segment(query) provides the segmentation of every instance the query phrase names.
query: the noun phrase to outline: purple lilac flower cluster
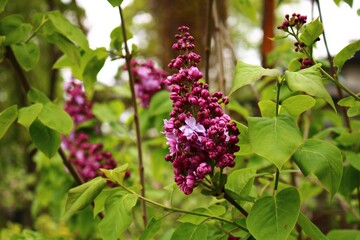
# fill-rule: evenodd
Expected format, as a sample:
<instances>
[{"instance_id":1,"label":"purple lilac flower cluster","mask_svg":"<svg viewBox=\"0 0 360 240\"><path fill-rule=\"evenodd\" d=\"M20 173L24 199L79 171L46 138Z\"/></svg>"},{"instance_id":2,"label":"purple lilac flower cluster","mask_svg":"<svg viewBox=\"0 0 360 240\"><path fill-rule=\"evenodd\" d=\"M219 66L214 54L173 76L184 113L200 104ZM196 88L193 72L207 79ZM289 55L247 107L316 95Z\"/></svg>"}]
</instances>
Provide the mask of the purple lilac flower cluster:
<instances>
[{"instance_id":1,"label":"purple lilac flower cluster","mask_svg":"<svg viewBox=\"0 0 360 240\"><path fill-rule=\"evenodd\" d=\"M293 27L299 29L305 24L307 20L307 16L304 16L299 14L293 13L291 16L291 18L289 14L287 14L285 15L285 19L281 25L276 28L281 30L288 31L289 26L290 27Z\"/></svg>"},{"instance_id":2,"label":"purple lilac flower cluster","mask_svg":"<svg viewBox=\"0 0 360 240\"><path fill-rule=\"evenodd\" d=\"M69 151L69 160L75 165L78 172L85 182L90 180L98 176L103 176L103 173L99 170L100 168L111 169L115 168L117 164L111 153L103 149L103 144L100 143L96 144L91 142L89 135L81 131L75 130L67 137L63 137L62 142L62 146ZM88 120L94 119L95 117L92 112L92 102L87 100L82 84L71 81L65 87L68 98L66 101L64 108L67 113L73 118L75 127L76 127L81 123Z\"/></svg>"},{"instance_id":3,"label":"purple lilac flower cluster","mask_svg":"<svg viewBox=\"0 0 360 240\"><path fill-rule=\"evenodd\" d=\"M229 102L228 98L220 92L209 94L208 85L199 81L203 75L196 66L200 61L200 56L193 51L195 47L194 43L194 39L189 33L189 27L183 26L178 29L180 33L175 35L178 40L171 48L178 51L179 55L168 64L169 68L178 70L177 72L165 80L165 84L171 86L171 91L170 98L173 102L173 110L171 111L169 120L164 120L164 130L169 148L170 153L164 158L171 162L174 168L175 180L180 189L186 194L191 194L194 188L203 181L206 175L214 173L214 168L234 167L235 152L239 151L240 147L236 145L239 140L237 136L240 133L235 122L231 121L230 117L223 112L221 105Z\"/></svg>"},{"instance_id":4,"label":"purple lilac flower cluster","mask_svg":"<svg viewBox=\"0 0 360 240\"><path fill-rule=\"evenodd\" d=\"M147 108L149 107L150 100L153 95L160 90L165 88L164 80L167 78L168 74L164 71L155 67L153 61L149 60L143 63L141 63L135 60L132 60L131 65L135 83L135 93L137 98L140 99L140 103L142 107Z\"/></svg>"}]
</instances>

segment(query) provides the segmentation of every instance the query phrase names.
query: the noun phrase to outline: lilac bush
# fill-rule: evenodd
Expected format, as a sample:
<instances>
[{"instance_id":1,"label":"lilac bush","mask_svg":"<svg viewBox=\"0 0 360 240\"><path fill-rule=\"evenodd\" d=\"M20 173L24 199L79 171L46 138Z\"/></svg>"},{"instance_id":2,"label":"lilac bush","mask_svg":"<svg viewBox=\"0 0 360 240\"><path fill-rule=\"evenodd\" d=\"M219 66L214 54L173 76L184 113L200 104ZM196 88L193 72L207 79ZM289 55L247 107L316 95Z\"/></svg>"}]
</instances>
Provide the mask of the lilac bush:
<instances>
[{"instance_id":1,"label":"lilac bush","mask_svg":"<svg viewBox=\"0 0 360 240\"><path fill-rule=\"evenodd\" d=\"M171 47L180 54L168 64L169 68L179 71L165 79L166 86L171 86L171 91L170 98L173 103L173 108L170 114L170 120L164 120L164 130L169 148L170 153L164 158L171 162L174 168L175 181L181 190L186 194L191 194L194 188L202 182L207 175L213 176L216 168L235 167L235 152L239 151L240 147L236 145L239 140L237 136L239 132L235 122L232 122L230 117L223 111L221 104L227 104L230 100L220 92L209 93L208 85L199 81L203 75L197 67L201 57L193 51L195 47L194 43L194 38L189 33L189 27L183 26L178 29L181 33L174 36L179 40Z\"/></svg>"},{"instance_id":2,"label":"lilac bush","mask_svg":"<svg viewBox=\"0 0 360 240\"><path fill-rule=\"evenodd\" d=\"M69 151L69 159L76 167L77 171L82 178L83 181L88 181L98 176L104 174L98 169L102 168L107 169L113 169L118 165L110 152L104 150L103 144L99 143L92 143L88 134L76 129L80 124L88 120L96 119L92 111L92 102L86 99L86 95L83 89L83 84L72 81L65 85L68 98L66 101L64 108L67 113L73 118L75 127L74 131L70 133L69 137L62 137L62 146Z\"/></svg>"}]
</instances>

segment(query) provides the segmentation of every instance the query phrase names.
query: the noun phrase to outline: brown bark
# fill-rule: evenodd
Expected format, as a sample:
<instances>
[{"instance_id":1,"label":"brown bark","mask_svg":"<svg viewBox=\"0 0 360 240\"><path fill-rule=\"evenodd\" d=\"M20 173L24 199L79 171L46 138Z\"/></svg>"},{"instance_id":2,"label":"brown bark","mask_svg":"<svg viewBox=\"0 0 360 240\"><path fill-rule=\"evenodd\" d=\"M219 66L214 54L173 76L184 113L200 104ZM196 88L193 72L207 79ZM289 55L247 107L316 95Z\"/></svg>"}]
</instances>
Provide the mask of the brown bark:
<instances>
[{"instance_id":1,"label":"brown bark","mask_svg":"<svg viewBox=\"0 0 360 240\"><path fill-rule=\"evenodd\" d=\"M263 0L263 7L264 5L263 12L263 37L261 49L262 65L264 67L270 67L272 66L268 66L267 58L268 54L272 51L273 47L273 42L268 38L273 38L274 36L274 24L275 18L274 14L275 8L275 0Z\"/></svg>"},{"instance_id":2,"label":"brown bark","mask_svg":"<svg viewBox=\"0 0 360 240\"><path fill-rule=\"evenodd\" d=\"M167 63L178 54L170 48L175 41L174 35L178 33L177 28L184 25L188 26L190 29L190 34L195 37L195 43L196 47L195 51L203 57L202 63L200 63L200 67L204 66L206 39L206 35L208 0L187 1L183 0L149 0L151 14L153 15L155 22L156 30L158 34L158 40L159 44L157 46L158 59L159 59L163 68L167 70ZM219 11L219 18L226 26L225 22L227 15L227 6L225 0L217 0L217 3Z\"/></svg>"}]
</instances>

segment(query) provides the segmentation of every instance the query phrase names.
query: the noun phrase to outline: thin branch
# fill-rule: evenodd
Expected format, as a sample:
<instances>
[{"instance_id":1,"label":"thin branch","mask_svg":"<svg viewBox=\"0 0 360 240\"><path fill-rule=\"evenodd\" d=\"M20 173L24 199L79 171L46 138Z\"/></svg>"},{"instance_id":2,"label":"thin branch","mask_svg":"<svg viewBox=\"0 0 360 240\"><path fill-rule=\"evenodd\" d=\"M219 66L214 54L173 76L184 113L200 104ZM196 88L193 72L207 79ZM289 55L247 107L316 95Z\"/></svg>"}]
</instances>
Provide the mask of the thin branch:
<instances>
[{"instance_id":1,"label":"thin branch","mask_svg":"<svg viewBox=\"0 0 360 240\"><path fill-rule=\"evenodd\" d=\"M84 183L83 179L81 177L78 173L77 171L71 163L67 158L62 148L59 148L58 152L65 166L66 166L70 173L73 177L77 184L80 185Z\"/></svg>"},{"instance_id":2,"label":"thin branch","mask_svg":"<svg viewBox=\"0 0 360 240\"><path fill-rule=\"evenodd\" d=\"M246 217L248 216L248 212L237 203L226 191L225 189L224 191L224 198L229 202L237 209Z\"/></svg>"},{"instance_id":3,"label":"thin branch","mask_svg":"<svg viewBox=\"0 0 360 240\"><path fill-rule=\"evenodd\" d=\"M136 131L136 135L138 155L139 160L138 165L139 163L139 169L140 183L142 187L141 192L141 196L145 198L145 187L144 168L143 164L142 151L141 136L139 119L134 86L134 79L131 66L131 56L127 43L127 37L126 32L125 23L122 11L122 9L120 6L118 7L120 16L122 32L124 41L125 51L126 55L125 56L126 64L129 77L129 83L131 91L132 97L132 103L134 111L134 120ZM146 202L142 200L143 221L145 227L147 224L147 217Z\"/></svg>"},{"instance_id":4,"label":"thin branch","mask_svg":"<svg viewBox=\"0 0 360 240\"><path fill-rule=\"evenodd\" d=\"M169 207L154 201L150 199L144 197L140 195L128 188L122 185L118 185L122 188L130 193L131 193L135 195L139 198L151 204L164 209L165 210L172 212L175 212L187 214L198 216L206 217L206 218L218 220L232 225L237 227L242 230L246 232L248 232L248 230L235 222L233 222L224 218L210 215L202 213L195 212L193 211L189 211L181 209Z\"/></svg>"},{"instance_id":5,"label":"thin branch","mask_svg":"<svg viewBox=\"0 0 360 240\"><path fill-rule=\"evenodd\" d=\"M327 42L327 37L326 39L325 31L323 31L323 37L325 48L327 53L327 57L330 64L330 70L333 77L336 75L335 66L334 68L333 60L331 56ZM346 127L348 128L350 132L352 131L350 122L350 118L347 115L347 107L343 106L345 107L340 107L342 111L343 115L342 113L345 123ZM319 0L315 0L316 4L317 4L320 21L323 23L322 13ZM339 98L342 99L344 98L343 93L340 86L337 84L336 83L336 87Z\"/></svg>"},{"instance_id":6,"label":"thin branch","mask_svg":"<svg viewBox=\"0 0 360 240\"><path fill-rule=\"evenodd\" d=\"M23 70L16 59L14 54L10 46L6 46L6 53L8 58L13 66L14 66L16 74L18 75L18 79L20 82L26 95L27 93L30 89L30 85L29 85Z\"/></svg>"}]
</instances>

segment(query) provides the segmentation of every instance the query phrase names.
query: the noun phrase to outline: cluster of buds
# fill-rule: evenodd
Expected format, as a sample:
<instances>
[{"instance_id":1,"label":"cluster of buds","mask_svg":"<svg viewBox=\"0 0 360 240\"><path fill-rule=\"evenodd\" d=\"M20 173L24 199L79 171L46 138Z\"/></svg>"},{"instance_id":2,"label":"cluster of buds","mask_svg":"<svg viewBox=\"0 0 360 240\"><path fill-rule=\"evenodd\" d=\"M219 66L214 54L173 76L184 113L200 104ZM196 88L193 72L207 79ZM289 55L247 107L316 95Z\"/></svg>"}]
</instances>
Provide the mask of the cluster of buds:
<instances>
[{"instance_id":1,"label":"cluster of buds","mask_svg":"<svg viewBox=\"0 0 360 240\"><path fill-rule=\"evenodd\" d=\"M294 44L295 48L295 52L301 52L302 50L302 48L306 47L305 43L301 42L295 42Z\"/></svg>"},{"instance_id":2,"label":"cluster of buds","mask_svg":"<svg viewBox=\"0 0 360 240\"><path fill-rule=\"evenodd\" d=\"M157 92L165 88L164 80L167 78L168 74L164 71L155 67L153 61L149 60L143 63L141 63L135 60L131 60L131 69L134 77L134 81L135 95L140 101L141 107L148 108L152 96Z\"/></svg>"},{"instance_id":3,"label":"cluster of buds","mask_svg":"<svg viewBox=\"0 0 360 240\"><path fill-rule=\"evenodd\" d=\"M314 63L310 58L304 58L306 59L300 58L298 58L298 62L302 63L301 64L300 69L304 69L309 67L315 64Z\"/></svg>"},{"instance_id":4,"label":"cluster of buds","mask_svg":"<svg viewBox=\"0 0 360 240\"><path fill-rule=\"evenodd\" d=\"M189 27L183 26L178 29L180 33L174 36L179 40L171 47L178 52L179 56L171 61L168 66L173 69L177 69L177 72L165 80L165 84L172 87L170 97L173 103L173 108L170 114L170 120L164 120L164 130L169 148L170 153L166 155L165 160L172 162L174 169L175 181L181 190L186 194L191 194L194 188L200 184L206 176L214 174L216 168L234 167L235 163L235 157L234 153L241 149L237 146L239 131L235 122L231 121L230 117L223 112L221 105L229 102L228 98L220 92L210 93L208 89L208 85L199 81L203 75L196 66L200 61L200 56L193 51L195 47L194 43L194 39L189 33Z\"/></svg>"},{"instance_id":5,"label":"cluster of buds","mask_svg":"<svg viewBox=\"0 0 360 240\"><path fill-rule=\"evenodd\" d=\"M89 135L76 129L67 137L63 136L62 143L63 148L69 151L69 159L72 163L76 167L77 171L84 181L88 181L98 176L103 176L103 173L99 170L100 168L109 169L115 168L118 165L112 155L112 153L103 149L103 144L97 143L99 144L91 143ZM64 108L67 113L73 118L75 127L84 122L96 118L92 112L92 102L88 101L85 93L83 89L83 84L72 81L66 84L65 89L66 87L67 99Z\"/></svg>"},{"instance_id":6,"label":"cluster of buds","mask_svg":"<svg viewBox=\"0 0 360 240\"><path fill-rule=\"evenodd\" d=\"M279 29L283 30L287 32L289 31L289 27L292 28L300 29L306 22L307 20L307 16L304 16L299 14L293 13L291 16L288 14L285 15L285 19L281 25L276 28Z\"/></svg>"}]
</instances>

